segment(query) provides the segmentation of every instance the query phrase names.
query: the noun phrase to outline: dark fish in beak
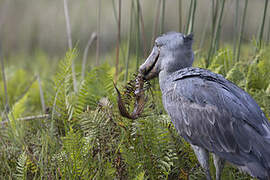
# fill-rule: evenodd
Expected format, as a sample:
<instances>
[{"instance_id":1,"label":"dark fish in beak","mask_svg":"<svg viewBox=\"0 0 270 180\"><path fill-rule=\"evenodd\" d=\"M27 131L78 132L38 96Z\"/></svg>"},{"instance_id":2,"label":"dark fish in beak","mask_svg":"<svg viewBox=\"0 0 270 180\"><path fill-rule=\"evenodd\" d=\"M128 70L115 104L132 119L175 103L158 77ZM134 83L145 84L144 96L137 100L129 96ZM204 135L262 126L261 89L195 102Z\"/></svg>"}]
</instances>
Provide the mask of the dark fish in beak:
<instances>
[{"instance_id":1,"label":"dark fish in beak","mask_svg":"<svg viewBox=\"0 0 270 180\"><path fill-rule=\"evenodd\" d=\"M131 119L137 119L142 114L144 107L146 99L144 95L144 80L149 80L157 76L159 72L158 68L157 63L159 57L160 51L159 47L155 46L154 47L151 53L147 59L144 64L141 65L139 69L139 73L136 78L136 83L135 85L136 89L134 93L136 100L135 99L134 109L132 113L130 114L127 110L124 103L120 93L115 84L114 85L115 88L117 93L117 99L119 111L122 116Z\"/></svg>"},{"instance_id":2,"label":"dark fish in beak","mask_svg":"<svg viewBox=\"0 0 270 180\"><path fill-rule=\"evenodd\" d=\"M145 80L149 80L157 76L158 75L158 71L157 62L159 57L160 51L159 47L155 46L154 47L151 53L144 63L144 64L141 65L139 69L139 73L142 74L142 75Z\"/></svg>"},{"instance_id":3,"label":"dark fish in beak","mask_svg":"<svg viewBox=\"0 0 270 180\"><path fill-rule=\"evenodd\" d=\"M124 103L120 92L117 88L115 84L113 83L117 93L117 97L118 107L119 111L122 116L133 120L139 118L143 111L146 99L144 95L144 82L142 75L139 73L136 78L135 88L136 88L134 93L135 97L135 101L134 108L133 112L130 114L127 110Z\"/></svg>"}]
</instances>

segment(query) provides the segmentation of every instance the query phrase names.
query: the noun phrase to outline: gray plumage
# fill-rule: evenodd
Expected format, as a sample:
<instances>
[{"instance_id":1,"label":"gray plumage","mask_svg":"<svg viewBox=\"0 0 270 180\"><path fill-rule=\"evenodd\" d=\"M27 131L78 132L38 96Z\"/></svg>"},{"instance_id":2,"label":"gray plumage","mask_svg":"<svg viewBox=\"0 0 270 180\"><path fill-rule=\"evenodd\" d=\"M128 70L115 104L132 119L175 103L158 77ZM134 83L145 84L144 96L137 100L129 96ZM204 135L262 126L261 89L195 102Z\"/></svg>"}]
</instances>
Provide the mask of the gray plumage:
<instances>
[{"instance_id":1,"label":"gray plumage","mask_svg":"<svg viewBox=\"0 0 270 180\"><path fill-rule=\"evenodd\" d=\"M221 172L224 165L224 160L231 162L239 168L254 177L264 180L270 179L270 123L260 108L250 95L234 84L226 79L222 76L201 68L190 67L193 63L192 40L192 35L187 36L175 32L171 32L158 38L151 54L144 64L140 68L140 72L145 75L145 79L151 79L159 75L159 81L162 94L163 105L170 116L175 127L180 135L191 144L200 163L203 167L206 173L207 179L211 179L209 169L208 152L215 153L216 179L220 178Z\"/></svg>"}]
</instances>

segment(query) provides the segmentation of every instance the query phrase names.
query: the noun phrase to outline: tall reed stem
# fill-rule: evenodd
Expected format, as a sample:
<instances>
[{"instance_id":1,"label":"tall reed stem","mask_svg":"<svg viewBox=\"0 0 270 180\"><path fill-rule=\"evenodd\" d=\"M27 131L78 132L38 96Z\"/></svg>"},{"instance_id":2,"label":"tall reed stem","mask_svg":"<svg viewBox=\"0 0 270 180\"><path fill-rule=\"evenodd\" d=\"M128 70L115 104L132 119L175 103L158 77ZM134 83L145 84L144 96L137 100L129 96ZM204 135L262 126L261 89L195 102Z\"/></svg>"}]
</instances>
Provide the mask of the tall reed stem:
<instances>
[{"instance_id":1,"label":"tall reed stem","mask_svg":"<svg viewBox=\"0 0 270 180\"><path fill-rule=\"evenodd\" d=\"M270 17L269 19L268 26L267 39L267 45L269 45L270 35Z\"/></svg>"},{"instance_id":2,"label":"tall reed stem","mask_svg":"<svg viewBox=\"0 0 270 180\"><path fill-rule=\"evenodd\" d=\"M215 14L215 0L210 1L212 2L211 5L212 20L212 27L211 29L212 31L211 30L212 34L211 39L213 39L215 26L215 19L216 21Z\"/></svg>"},{"instance_id":3,"label":"tall reed stem","mask_svg":"<svg viewBox=\"0 0 270 180\"><path fill-rule=\"evenodd\" d=\"M3 58L1 46L1 40L0 43L0 57L1 65L2 77L4 89L4 94L5 104L5 108L4 109L6 115L9 111L9 102L8 98L7 85L6 77L5 72L4 60Z\"/></svg>"},{"instance_id":4,"label":"tall reed stem","mask_svg":"<svg viewBox=\"0 0 270 180\"><path fill-rule=\"evenodd\" d=\"M200 53L198 53L198 58L200 54L201 54L204 43L206 38L206 34L210 23L211 21L211 12L210 12L206 21L207 21L205 24L203 32L201 38L199 47Z\"/></svg>"},{"instance_id":5,"label":"tall reed stem","mask_svg":"<svg viewBox=\"0 0 270 180\"><path fill-rule=\"evenodd\" d=\"M191 21L192 12L194 0L191 0L190 2L188 14L187 18L186 27L185 34L188 34L189 29Z\"/></svg>"},{"instance_id":6,"label":"tall reed stem","mask_svg":"<svg viewBox=\"0 0 270 180\"><path fill-rule=\"evenodd\" d=\"M71 30L70 21L68 9L67 0L63 0L64 2L64 10L66 25L66 30L68 41L68 45L70 51L72 48L72 43Z\"/></svg>"},{"instance_id":7,"label":"tall reed stem","mask_svg":"<svg viewBox=\"0 0 270 180\"><path fill-rule=\"evenodd\" d=\"M121 5L122 7L121 3L122 4L121 0L119 0L118 5L118 28L117 43L116 52L116 56L115 71L116 69L115 74L115 84L117 81L119 70L119 51L120 47L121 35Z\"/></svg>"},{"instance_id":8,"label":"tall reed stem","mask_svg":"<svg viewBox=\"0 0 270 180\"><path fill-rule=\"evenodd\" d=\"M235 0L235 12L234 27L234 36L233 51L233 55L236 60L236 52L238 41L238 33L239 35L238 28L238 23L239 7L239 0Z\"/></svg>"},{"instance_id":9,"label":"tall reed stem","mask_svg":"<svg viewBox=\"0 0 270 180\"><path fill-rule=\"evenodd\" d=\"M165 14L166 4L166 0L162 0L162 10L161 17L160 32L161 34L164 33L165 19Z\"/></svg>"},{"instance_id":10,"label":"tall reed stem","mask_svg":"<svg viewBox=\"0 0 270 180\"><path fill-rule=\"evenodd\" d=\"M221 29L221 24L224 12L225 0L222 0L220 10L219 16L218 17L217 28L215 36L215 45L214 47L215 49L214 54L219 48L219 44ZM219 4L219 1L218 2Z\"/></svg>"},{"instance_id":11,"label":"tall reed stem","mask_svg":"<svg viewBox=\"0 0 270 180\"><path fill-rule=\"evenodd\" d=\"M136 35L137 33L136 40L136 70L138 70L139 66L140 51L141 47L140 46L140 38L141 40L140 33L140 10L138 0L135 2L137 2L136 5L137 5L136 10L136 23L137 31Z\"/></svg>"},{"instance_id":12,"label":"tall reed stem","mask_svg":"<svg viewBox=\"0 0 270 180\"><path fill-rule=\"evenodd\" d=\"M140 20L141 24L141 31L143 43L144 57L144 59L147 55L146 39L145 32L144 20L143 17L142 10L140 2L140 0L137 0L138 5L139 9Z\"/></svg>"},{"instance_id":13,"label":"tall reed stem","mask_svg":"<svg viewBox=\"0 0 270 180\"><path fill-rule=\"evenodd\" d=\"M68 40L68 44L69 50L72 50L73 46L72 48L72 41L71 30L70 21L68 9L67 0L63 0L64 4L64 10L66 25L66 29ZM77 87L76 74L75 70L74 59L73 59L71 67L72 71L73 86L74 92L77 92Z\"/></svg>"},{"instance_id":14,"label":"tall reed stem","mask_svg":"<svg viewBox=\"0 0 270 180\"><path fill-rule=\"evenodd\" d=\"M43 114L44 113L46 112L46 108L45 104L44 95L41 82L39 74L38 73L37 77L39 88L40 94L40 98L42 110Z\"/></svg>"},{"instance_id":15,"label":"tall reed stem","mask_svg":"<svg viewBox=\"0 0 270 180\"><path fill-rule=\"evenodd\" d=\"M98 0L98 4L97 15L97 33L96 48L96 65L99 65L100 47L100 29L101 13L101 0Z\"/></svg>"},{"instance_id":16,"label":"tall reed stem","mask_svg":"<svg viewBox=\"0 0 270 180\"><path fill-rule=\"evenodd\" d=\"M182 32L182 0L179 0L178 3L178 17L179 19L178 24L179 28L178 31L181 32Z\"/></svg>"},{"instance_id":17,"label":"tall reed stem","mask_svg":"<svg viewBox=\"0 0 270 180\"><path fill-rule=\"evenodd\" d=\"M211 38L210 43L210 45L207 58L206 57L206 61L205 64L207 68L209 66L212 55L212 53L213 49L212 51L214 40L215 29L216 19L216 13L217 11L215 5L215 0L212 0L211 6L212 22L211 35L210 40Z\"/></svg>"},{"instance_id":18,"label":"tall reed stem","mask_svg":"<svg viewBox=\"0 0 270 180\"><path fill-rule=\"evenodd\" d=\"M213 36L211 38L211 44L209 49L208 56L206 62L206 67L208 67L212 58L213 54L217 51L219 44L219 40L221 28L221 23L223 15L225 3L225 0L222 0L220 7L217 6L220 3L216 2L216 6L216 10L214 10L214 3L212 3L212 12L214 16L212 23L215 25L211 26L215 28L212 31ZM214 1L215 0L211 1L214 2ZM216 15L217 14L219 15Z\"/></svg>"},{"instance_id":19,"label":"tall reed stem","mask_svg":"<svg viewBox=\"0 0 270 180\"><path fill-rule=\"evenodd\" d=\"M267 12L268 4L268 0L265 0L264 9L262 20L262 22L260 28L260 32L258 37L258 41L259 45L258 44L257 50L260 50L261 48L263 35L264 31L265 19Z\"/></svg>"},{"instance_id":20,"label":"tall reed stem","mask_svg":"<svg viewBox=\"0 0 270 180\"><path fill-rule=\"evenodd\" d=\"M239 61L240 54L241 50L242 36L243 38L244 29L246 17L247 8L248 4L248 0L245 0L245 4L242 18L241 23L240 36L239 34L238 44L237 48L236 61Z\"/></svg>"},{"instance_id":21,"label":"tall reed stem","mask_svg":"<svg viewBox=\"0 0 270 180\"><path fill-rule=\"evenodd\" d=\"M83 57L82 66L82 70L81 74L82 80L84 79L85 75L85 71L86 63L88 55L88 52L90 47L94 41L95 39L96 41L97 36L96 32L94 32L90 35L92 36L90 37L84 50Z\"/></svg>"},{"instance_id":22,"label":"tall reed stem","mask_svg":"<svg viewBox=\"0 0 270 180\"><path fill-rule=\"evenodd\" d=\"M216 0L212 0L211 10L212 16L212 25L211 34L212 32L211 39L211 45L213 42L215 32L215 28L217 19L218 5L217 7L218 3L217 4Z\"/></svg>"},{"instance_id":23,"label":"tall reed stem","mask_svg":"<svg viewBox=\"0 0 270 180\"><path fill-rule=\"evenodd\" d=\"M191 34L189 33L193 32L194 25L195 17L196 8L197 0L193 0L192 11L190 19L189 26L187 33L187 34Z\"/></svg>"},{"instance_id":24,"label":"tall reed stem","mask_svg":"<svg viewBox=\"0 0 270 180\"><path fill-rule=\"evenodd\" d=\"M128 40L128 44L126 58L126 63L125 72L124 81L127 82L128 78L128 74L129 62L130 54L131 40L133 25L133 18L134 4L132 0L131 4L130 13L129 29Z\"/></svg>"},{"instance_id":25,"label":"tall reed stem","mask_svg":"<svg viewBox=\"0 0 270 180\"><path fill-rule=\"evenodd\" d=\"M160 16L160 12L161 0L157 0L156 3L155 17L153 26L152 37L151 46L155 45L154 44L155 39L157 35L158 25L158 21Z\"/></svg>"}]
</instances>

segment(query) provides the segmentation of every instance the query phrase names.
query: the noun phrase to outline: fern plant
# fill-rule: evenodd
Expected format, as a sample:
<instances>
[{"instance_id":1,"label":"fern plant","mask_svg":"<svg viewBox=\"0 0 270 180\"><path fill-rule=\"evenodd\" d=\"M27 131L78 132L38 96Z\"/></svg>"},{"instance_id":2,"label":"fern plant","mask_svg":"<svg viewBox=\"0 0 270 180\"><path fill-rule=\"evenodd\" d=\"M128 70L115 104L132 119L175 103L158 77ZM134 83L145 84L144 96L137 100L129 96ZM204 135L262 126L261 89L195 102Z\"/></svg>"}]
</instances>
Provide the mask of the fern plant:
<instances>
[{"instance_id":1,"label":"fern plant","mask_svg":"<svg viewBox=\"0 0 270 180\"><path fill-rule=\"evenodd\" d=\"M27 176L27 168L26 164L27 160L27 156L25 152L23 152L19 157L17 162L17 166L16 168L17 170L16 175L17 179L24 180L26 180Z\"/></svg>"},{"instance_id":2,"label":"fern plant","mask_svg":"<svg viewBox=\"0 0 270 180\"><path fill-rule=\"evenodd\" d=\"M100 66L93 68L87 75L85 79L81 84L78 95L77 94L77 99L74 112L75 112L75 116L77 116L82 113L88 108L88 109L95 110L97 106L102 104L103 103L107 104L106 103L106 99L111 102L115 104L115 100L114 95L115 93L113 84L112 75L110 72L111 68L108 64L104 64Z\"/></svg>"},{"instance_id":3,"label":"fern plant","mask_svg":"<svg viewBox=\"0 0 270 180\"><path fill-rule=\"evenodd\" d=\"M64 134L62 133L68 132L69 127L70 125L73 112L73 108L74 106L73 101L72 101L75 95L74 94L72 86L72 79L71 68L72 62L77 55L75 49L68 52L67 52L65 57L59 64L59 69L56 74L54 80L54 88L55 94L51 102L52 112L52 119L54 119L55 118L57 125L59 129L59 133Z\"/></svg>"}]
</instances>

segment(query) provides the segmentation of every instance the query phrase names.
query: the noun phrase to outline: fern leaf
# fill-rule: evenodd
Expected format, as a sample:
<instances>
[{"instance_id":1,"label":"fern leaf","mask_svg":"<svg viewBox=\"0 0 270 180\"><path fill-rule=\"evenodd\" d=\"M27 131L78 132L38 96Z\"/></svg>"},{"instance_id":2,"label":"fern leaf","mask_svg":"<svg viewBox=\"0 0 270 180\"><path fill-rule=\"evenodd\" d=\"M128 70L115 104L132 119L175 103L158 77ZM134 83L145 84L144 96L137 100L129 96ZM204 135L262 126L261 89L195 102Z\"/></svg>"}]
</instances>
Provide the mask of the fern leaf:
<instances>
[{"instance_id":1,"label":"fern leaf","mask_svg":"<svg viewBox=\"0 0 270 180\"><path fill-rule=\"evenodd\" d=\"M145 178L145 171L143 171L139 173L133 180L144 180Z\"/></svg>"},{"instance_id":2,"label":"fern leaf","mask_svg":"<svg viewBox=\"0 0 270 180\"><path fill-rule=\"evenodd\" d=\"M243 68L244 68L241 64L237 63L233 66L234 67L230 69L226 75L226 79L227 79L233 82L239 86L244 88L245 78L245 74L243 72Z\"/></svg>"},{"instance_id":3,"label":"fern leaf","mask_svg":"<svg viewBox=\"0 0 270 180\"><path fill-rule=\"evenodd\" d=\"M17 161L16 171L17 169L17 171L15 175L16 176L18 180L26 180L27 174L27 168L26 164L27 160L27 156L25 152L23 152L19 157Z\"/></svg>"},{"instance_id":4,"label":"fern leaf","mask_svg":"<svg viewBox=\"0 0 270 180\"><path fill-rule=\"evenodd\" d=\"M72 76L71 71L71 67L73 59L77 56L76 50L74 49L67 52L65 57L64 59L60 61L58 69L56 74L54 78L54 86L55 94L52 101L51 100L52 112L52 118L58 119L57 120L57 125L61 133L64 129L64 131L68 131L69 127L73 122L70 120L73 119L74 98L75 96L73 90ZM57 117L59 118L54 118Z\"/></svg>"},{"instance_id":5,"label":"fern leaf","mask_svg":"<svg viewBox=\"0 0 270 180\"><path fill-rule=\"evenodd\" d=\"M85 79L85 81L83 81L78 94L74 112L77 117L80 114L89 106L91 110L95 110L96 108L99 104L101 99L104 98L108 98L110 102L114 102L115 101L114 94L114 89L112 77L110 73L109 73L111 68L109 65L105 64L101 65L103 66L96 67L91 70L87 75Z\"/></svg>"},{"instance_id":6,"label":"fern leaf","mask_svg":"<svg viewBox=\"0 0 270 180\"><path fill-rule=\"evenodd\" d=\"M221 75L225 76L229 70L233 67L233 56L232 51L227 48L224 49L220 49L217 54L213 59L213 60L208 68L216 73L223 74Z\"/></svg>"},{"instance_id":7,"label":"fern leaf","mask_svg":"<svg viewBox=\"0 0 270 180\"><path fill-rule=\"evenodd\" d=\"M25 112L26 102L28 98L28 94L29 96L28 92L27 94L25 94L23 98L22 98L14 104L14 105L8 115L9 119L12 121L22 116L23 113Z\"/></svg>"}]
</instances>

